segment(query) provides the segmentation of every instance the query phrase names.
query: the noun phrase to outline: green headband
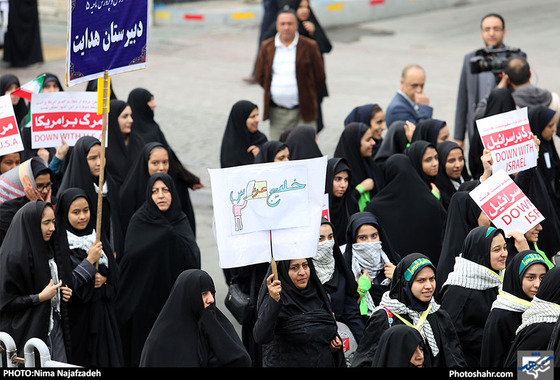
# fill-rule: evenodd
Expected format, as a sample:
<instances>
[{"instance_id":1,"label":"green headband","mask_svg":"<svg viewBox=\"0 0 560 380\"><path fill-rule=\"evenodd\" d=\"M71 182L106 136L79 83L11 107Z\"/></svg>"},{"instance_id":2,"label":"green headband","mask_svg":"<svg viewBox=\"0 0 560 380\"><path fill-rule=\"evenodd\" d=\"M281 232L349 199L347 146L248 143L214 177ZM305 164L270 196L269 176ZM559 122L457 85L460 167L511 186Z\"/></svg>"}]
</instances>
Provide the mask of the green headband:
<instances>
[{"instance_id":1,"label":"green headband","mask_svg":"<svg viewBox=\"0 0 560 380\"><path fill-rule=\"evenodd\" d=\"M521 275L527 267L537 262L540 263L544 264L546 267L546 264L542 257L539 254L533 253L524 256L521 262L519 269L519 275Z\"/></svg>"},{"instance_id":2,"label":"green headband","mask_svg":"<svg viewBox=\"0 0 560 380\"><path fill-rule=\"evenodd\" d=\"M414 261L408 268L405 272L404 274L404 278L406 281L410 281L414 276L417 271L427 265L429 265L433 267L433 265L429 259L425 258L419 258Z\"/></svg>"},{"instance_id":3,"label":"green headband","mask_svg":"<svg viewBox=\"0 0 560 380\"><path fill-rule=\"evenodd\" d=\"M497 229L494 227L488 227L487 231L486 236L487 237L495 230Z\"/></svg>"}]
</instances>

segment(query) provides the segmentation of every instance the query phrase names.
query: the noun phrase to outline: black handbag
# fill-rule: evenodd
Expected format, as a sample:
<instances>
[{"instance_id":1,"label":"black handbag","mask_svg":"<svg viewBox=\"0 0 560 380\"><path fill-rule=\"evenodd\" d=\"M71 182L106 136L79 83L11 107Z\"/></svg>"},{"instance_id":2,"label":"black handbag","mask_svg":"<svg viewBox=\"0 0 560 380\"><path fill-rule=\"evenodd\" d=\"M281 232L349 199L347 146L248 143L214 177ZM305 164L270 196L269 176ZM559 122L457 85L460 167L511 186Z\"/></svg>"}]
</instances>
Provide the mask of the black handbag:
<instances>
[{"instance_id":1,"label":"black handbag","mask_svg":"<svg viewBox=\"0 0 560 380\"><path fill-rule=\"evenodd\" d=\"M254 282L255 272L253 269L251 283L251 294L249 295L243 292L238 284L234 282L231 282L228 288L228 292L224 301L225 306L231 313L238 323L243 324L248 322L251 318L255 308L254 289Z\"/></svg>"}]
</instances>

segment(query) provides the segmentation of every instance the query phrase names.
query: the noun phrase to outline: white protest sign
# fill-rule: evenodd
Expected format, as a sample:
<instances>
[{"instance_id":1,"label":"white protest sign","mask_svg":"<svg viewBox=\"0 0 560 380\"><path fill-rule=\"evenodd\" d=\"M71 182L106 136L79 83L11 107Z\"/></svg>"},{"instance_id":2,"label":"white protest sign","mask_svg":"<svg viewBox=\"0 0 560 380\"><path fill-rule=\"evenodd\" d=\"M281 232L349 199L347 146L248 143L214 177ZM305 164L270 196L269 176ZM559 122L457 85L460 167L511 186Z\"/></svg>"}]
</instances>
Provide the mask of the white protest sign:
<instances>
[{"instance_id":1,"label":"white protest sign","mask_svg":"<svg viewBox=\"0 0 560 380\"><path fill-rule=\"evenodd\" d=\"M508 176L504 170L500 170L482 183L470 192L470 196L488 217L496 227L503 229L506 235L510 232L518 231L524 234L544 219L542 215L525 194L521 190L513 180Z\"/></svg>"},{"instance_id":2,"label":"white protest sign","mask_svg":"<svg viewBox=\"0 0 560 380\"><path fill-rule=\"evenodd\" d=\"M83 136L92 136L101 140L102 130L102 115L97 115L97 92L56 92L52 93L46 93L34 94L31 101L31 107L32 149L61 146L63 138L69 146L74 146L77 140Z\"/></svg>"},{"instance_id":3,"label":"white protest sign","mask_svg":"<svg viewBox=\"0 0 560 380\"><path fill-rule=\"evenodd\" d=\"M505 170L506 174L510 174L531 168L536 166L538 153L533 138L527 115L527 107L507 112L476 120L477 127L479 131L484 147L491 152L493 160L493 171Z\"/></svg>"},{"instance_id":4,"label":"white protest sign","mask_svg":"<svg viewBox=\"0 0 560 380\"><path fill-rule=\"evenodd\" d=\"M222 169L209 169L211 184L214 214L214 231L220 259L220 267L225 268L239 267L264 262L271 262L271 250L276 261L281 260L312 257L316 254L323 206L327 156L319 158L286 162L255 164Z\"/></svg>"},{"instance_id":5,"label":"white protest sign","mask_svg":"<svg viewBox=\"0 0 560 380\"><path fill-rule=\"evenodd\" d=\"M10 95L0 96L0 156L24 150L23 143L19 131L17 121L16 121L13 107Z\"/></svg>"}]
</instances>

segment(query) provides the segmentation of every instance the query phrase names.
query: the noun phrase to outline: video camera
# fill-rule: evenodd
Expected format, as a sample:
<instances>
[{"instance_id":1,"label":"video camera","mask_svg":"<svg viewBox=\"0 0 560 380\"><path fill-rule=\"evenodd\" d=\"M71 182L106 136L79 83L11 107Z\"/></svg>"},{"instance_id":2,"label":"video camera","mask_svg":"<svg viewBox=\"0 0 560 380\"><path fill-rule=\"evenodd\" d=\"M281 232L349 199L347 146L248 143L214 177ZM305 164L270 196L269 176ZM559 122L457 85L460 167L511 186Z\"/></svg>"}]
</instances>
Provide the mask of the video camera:
<instances>
[{"instance_id":1,"label":"video camera","mask_svg":"<svg viewBox=\"0 0 560 380\"><path fill-rule=\"evenodd\" d=\"M507 47L503 48L496 48L488 47L489 50L481 49L476 52L474 57L470 59L470 68L472 74L477 74L483 72L491 71L496 76L496 80L498 81L506 66L508 60L511 56L518 55L524 56L524 53L518 48L511 48Z\"/></svg>"}]
</instances>

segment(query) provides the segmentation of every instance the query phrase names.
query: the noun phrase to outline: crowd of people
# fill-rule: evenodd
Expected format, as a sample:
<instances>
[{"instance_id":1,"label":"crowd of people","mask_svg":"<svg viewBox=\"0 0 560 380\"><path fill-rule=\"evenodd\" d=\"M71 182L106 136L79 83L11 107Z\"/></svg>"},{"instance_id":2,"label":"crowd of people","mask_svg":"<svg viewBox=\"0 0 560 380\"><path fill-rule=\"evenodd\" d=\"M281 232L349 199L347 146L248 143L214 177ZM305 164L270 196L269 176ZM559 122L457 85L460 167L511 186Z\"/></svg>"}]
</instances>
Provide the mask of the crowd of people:
<instances>
[{"instance_id":1,"label":"crowd of people","mask_svg":"<svg viewBox=\"0 0 560 380\"><path fill-rule=\"evenodd\" d=\"M325 174L325 192L328 196L328 218L322 216L316 256L223 270L225 278L252 298L239 337L233 323L216 307L214 280L201 267L194 210L189 193L205 185L178 158L154 117L155 99L148 89L136 88L123 101L112 91L105 163L100 140L87 135L70 147L65 142L53 149L32 149L28 121L29 105L22 99L11 96L26 150L0 156L0 174L14 173L24 166L31 175L24 194L0 204L0 330L14 337L21 357L24 343L33 336L47 343L53 360L88 367L358 367L515 368L518 351L559 350L560 304L556 256L560 251L560 161L556 144L559 113L557 95L531 86L527 57L521 52L508 58L499 81L492 72L475 73L462 69L453 139L447 122L435 118L424 88L425 70L415 63L404 67L398 92L384 111L376 102L349 109L334 152L324 152L316 138L322 127L321 99L328 95L322 58L332 47L306 0L264 2L277 20L263 26L253 76L246 81L262 85L264 97L263 119L271 122L270 137L259 130L260 109L252 100L240 100L231 106L219 155L222 168L329 156ZM492 154L482 146L474 121L526 106L535 145L539 151L538 166L510 176L546 218L528 231L507 233L496 227L468 194L492 175ZM494 12L481 18L481 34L486 50L504 46L505 20ZM21 85L16 75L0 75L0 95L8 94ZM46 73L42 91L64 91L55 74Z\"/></svg>"}]
</instances>

